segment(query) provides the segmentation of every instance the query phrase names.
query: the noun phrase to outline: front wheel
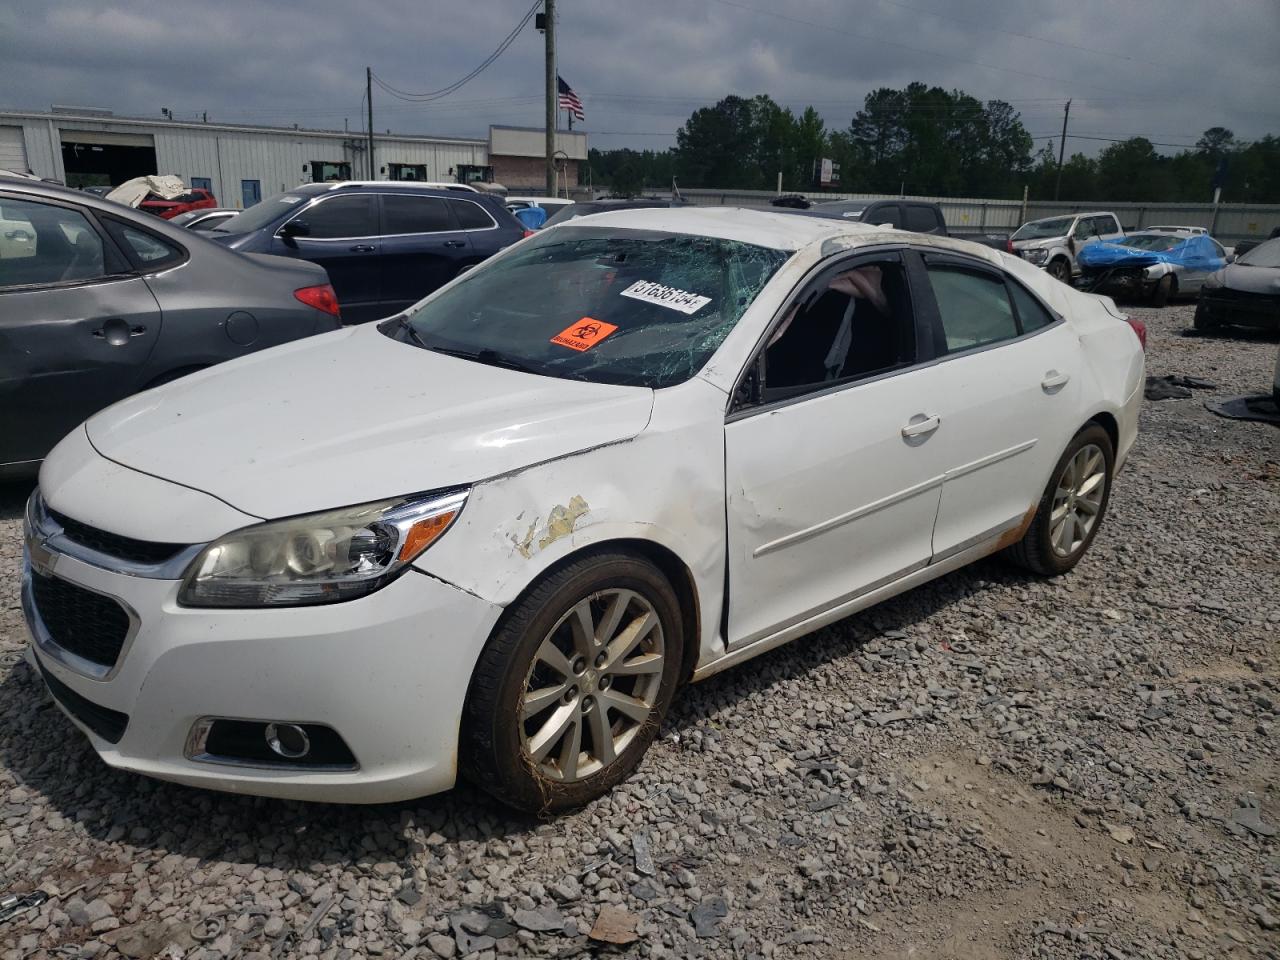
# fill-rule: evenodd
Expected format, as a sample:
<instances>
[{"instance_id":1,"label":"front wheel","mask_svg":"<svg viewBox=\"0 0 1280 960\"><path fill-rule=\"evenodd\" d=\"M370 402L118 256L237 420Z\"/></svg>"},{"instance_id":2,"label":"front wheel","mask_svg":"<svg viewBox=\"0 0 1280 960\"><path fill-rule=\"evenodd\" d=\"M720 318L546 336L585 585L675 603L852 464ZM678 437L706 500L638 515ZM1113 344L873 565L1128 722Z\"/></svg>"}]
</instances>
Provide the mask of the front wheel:
<instances>
[{"instance_id":1,"label":"front wheel","mask_svg":"<svg viewBox=\"0 0 1280 960\"><path fill-rule=\"evenodd\" d=\"M1104 428L1095 423L1084 428L1075 436L1061 457L1043 494L1032 522L1022 540L1008 549L1008 556L1016 563L1042 576L1055 576L1068 572L1080 561L1096 534L1106 513L1114 466L1114 450L1110 437Z\"/></svg>"},{"instance_id":2,"label":"front wheel","mask_svg":"<svg viewBox=\"0 0 1280 960\"><path fill-rule=\"evenodd\" d=\"M624 553L599 553L576 560L540 583L514 604L484 648L471 682L462 725L464 772L497 799L522 810L548 812L578 806L600 796L631 773L658 732L680 677L683 640L679 601L664 574L647 560Z\"/></svg>"},{"instance_id":3,"label":"front wheel","mask_svg":"<svg viewBox=\"0 0 1280 960\"><path fill-rule=\"evenodd\" d=\"M1193 321L1193 326L1196 331L1205 332L1215 329L1217 325L1210 317L1203 301L1197 303Z\"/></svg>"},{"instance_id":4,"label":"front wheel","mask_svg":"<svg viewBox=\"0 0 1280 960\"><path fill-rule=\"evenodd\" d=\"M1162 307L1166 305L1176 289L1173 274L1165 274L1157 283L1152 293L1150 302L1153 307Z\"/></svg>"},{"instance_id":5,"label":"front wheel","mask_svg":"<svg viewBox=\"0 0 1280 960\"><path fill-rule=\"evenodd\" d=\"M1071 271L1069 263L1065 258L1059 257L1051 261L1046 269L1049 275L1063 283L1070 283Z\"/></svg>"}]
</instances>

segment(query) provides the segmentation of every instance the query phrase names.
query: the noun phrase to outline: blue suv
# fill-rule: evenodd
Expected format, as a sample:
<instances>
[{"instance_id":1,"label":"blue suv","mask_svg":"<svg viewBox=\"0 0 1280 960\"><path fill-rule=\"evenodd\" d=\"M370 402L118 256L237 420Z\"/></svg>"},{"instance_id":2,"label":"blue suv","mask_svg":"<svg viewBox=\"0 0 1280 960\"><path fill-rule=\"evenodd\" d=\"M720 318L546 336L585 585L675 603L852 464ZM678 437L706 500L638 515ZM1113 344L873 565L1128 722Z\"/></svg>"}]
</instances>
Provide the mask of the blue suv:
<instances>
[{"instance_id":1,"label":"blue suv","mask_svg":"<svg viewBox=\"0 0 1280 960\"><path fill-rule=\"evenodd\" d=\"M271 254L307 260L326 268L346 323L367 322L397 313L448 282L462 271L526 236L527 232L498 198L466 188L440 189L395 182L374 181L306 184L266 199L216 227L205 235L241 252Z\"/></svg>"}]
</instances>

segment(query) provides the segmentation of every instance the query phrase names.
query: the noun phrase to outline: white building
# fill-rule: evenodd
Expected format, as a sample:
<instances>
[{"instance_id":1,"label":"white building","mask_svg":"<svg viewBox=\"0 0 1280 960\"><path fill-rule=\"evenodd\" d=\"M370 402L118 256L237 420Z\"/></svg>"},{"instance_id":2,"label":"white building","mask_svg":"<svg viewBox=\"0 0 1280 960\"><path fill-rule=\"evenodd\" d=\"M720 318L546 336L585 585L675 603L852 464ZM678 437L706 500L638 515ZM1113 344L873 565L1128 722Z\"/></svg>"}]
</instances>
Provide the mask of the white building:
<instances>
[{"instance_id":1,"label":"white building","mask_svg":"<svg viewBox=\"0 0 1280 960\"><path fill-rule=\"evenodd\" d=\"M35 174L74 186L115 185L142 174L177 174L194 187L210 188L222 206L243 207L300 183L341 179L369 179L367 139L361 131L336 131L118 117L105 110L58 107L49 112L0 111L0 168ZM545 172L532 158L541 156L541 131L491 126L489 140L382 134L374 134L374 179L461 181L492 179L512 187L544 187ZM557 136L568 186L577 185L578 162L587 159L586 134L561 132Z\"/></svg>"}]
</instances>

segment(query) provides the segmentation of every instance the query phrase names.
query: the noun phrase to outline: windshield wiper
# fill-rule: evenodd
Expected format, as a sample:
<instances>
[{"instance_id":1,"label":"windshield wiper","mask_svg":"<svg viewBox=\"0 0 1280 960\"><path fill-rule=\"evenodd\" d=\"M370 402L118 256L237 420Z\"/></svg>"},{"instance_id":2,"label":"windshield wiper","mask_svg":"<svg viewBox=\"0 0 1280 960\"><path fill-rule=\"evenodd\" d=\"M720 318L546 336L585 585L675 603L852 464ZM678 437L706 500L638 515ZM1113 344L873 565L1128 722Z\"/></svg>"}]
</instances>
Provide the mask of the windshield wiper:
<instances>
[{"instance_id":1,"label":"windshield wiper","mask_svg":"<svg viewBox=\"0 0 1280 960\"><path fill-rule=\"evenodd\" d=\"M435 346L426 347L435 352L488 365L495 366L527 373L540 374L544 372L541 368L530 365L517 359L487 348L474 352L458 349Z\"/></svg>"},{"instance_id":2,"label":"windshield wiper","mask_svg":"<svg viewBox=\"0 0 1280 960\"><path fill-rule=\"evenodd\" d=\"M397 324L398 328L407 334L407 335L416 345L425 349L432 349L413 326L406 316L397 317Z\"/></svg>"}]
</instances>

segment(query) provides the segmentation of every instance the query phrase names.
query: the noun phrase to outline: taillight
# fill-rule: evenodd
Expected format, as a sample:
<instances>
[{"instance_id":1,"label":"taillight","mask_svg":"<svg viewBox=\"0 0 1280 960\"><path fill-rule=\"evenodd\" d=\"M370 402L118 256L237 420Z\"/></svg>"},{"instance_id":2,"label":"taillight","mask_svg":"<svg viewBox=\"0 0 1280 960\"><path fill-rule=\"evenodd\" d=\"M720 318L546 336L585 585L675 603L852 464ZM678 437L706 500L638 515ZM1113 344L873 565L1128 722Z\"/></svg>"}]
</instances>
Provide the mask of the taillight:
<instances>
[{"instance_id":1,"label":"taillight","mask_svg":"<svg viewBox=\"0 0 1280 960\"><path fill-rule=\"evenodd\" d=\"M1138 338L1144 352L1147 344L1147 329L1145 323L1141 320L1131 317L1125 317L1126 321L1134 331Z\"/></svg>"},{"instance_id":2,"label":"taillight","mask_svg":"<svg viewBox=\"0 0 1280 960\"><path fill-rule=\"evenodd\" d=\"M340 317L338 300L332 286L327 283L319 285L301 288L294 291L295 298L305 304L335 317Z\"/></svg>"},{"instance_id":3,"label":"taillight","mask_svg":"<svg viewBox=\"0 0 1280 960\"><path fill-rule=\"evenodd\" d=\"M527 228L523 230L522 238L527 238L533 236L536 232L532 230Z\"/></svg>"},{"instance_id":4,"label":"taillight","mask_svg":"<svg viewBox=\"0 0 1280 960\"><path fill-rule=\"evenodd\" d=\"M1015 252L1015 249L1013 245L1011 238L1006 238L1006 251L1011 254Z\"/></svg>"}]
</instances>

